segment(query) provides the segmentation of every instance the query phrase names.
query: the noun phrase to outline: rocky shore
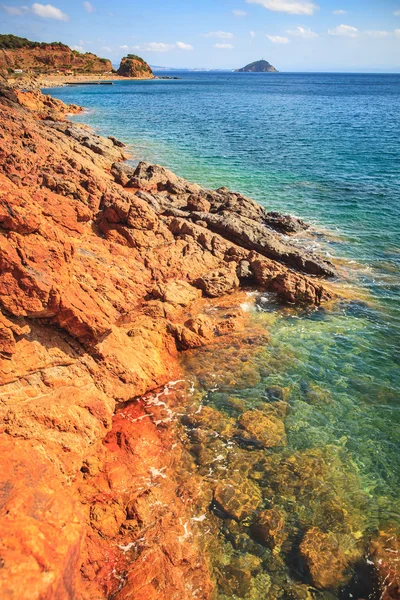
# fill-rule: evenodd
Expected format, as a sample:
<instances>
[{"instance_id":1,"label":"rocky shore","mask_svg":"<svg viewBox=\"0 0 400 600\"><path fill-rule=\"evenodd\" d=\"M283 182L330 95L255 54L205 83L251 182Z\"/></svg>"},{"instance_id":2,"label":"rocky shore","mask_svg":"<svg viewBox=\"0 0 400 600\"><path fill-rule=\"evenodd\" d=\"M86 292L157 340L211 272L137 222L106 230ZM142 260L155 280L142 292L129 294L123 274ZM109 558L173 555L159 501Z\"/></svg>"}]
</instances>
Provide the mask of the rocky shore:
<instances>
[{"instance_id":1,"label":"rocky shore","mask_svg":"<svg viewBox=\"0 0 400 600\"><path fill-rule=\"evenodd\" d=\"M335 300L333 264L291 243L290 235L308 227L300 219L269 212L250 199L224 188L212 191L186 181L162 167L144 163L132 168L125 160L125 146L116 139L99 137L85 126L70 123L65 116L82 110L40 94L0 87L0 339L1 431L0 586L4 599L168 599L217 598L218 574L211 558L220 527L212 521L209 539L199 525L212 502L222 510L239 538L241 522L252 528L257 544L281 548L286 539L280 515L266 511L261 488L245 475L260 468L243 453L249 467L240 481L224 479L212 487L206 482L207 458L199 459L200 448L195 432L200 426L207 442L215 429L224 438L261 451L284 444L285 398L275 398L268 409L238 411L237 420L219 420L211 411L184 415L182 423L173 422L167 395L185 375L181 357L213 347L229 362L233 343L245 337L249 349L262 334L239 308L246 291L265 290L286 305L318 306ZM317 530L306 533L299 550L311 573L313 589L331 588L329 552L341 574L360 555L356 550L345 558L336 538ZM247 597L250 576L258 574L262 560L228 564L224 569L225 597ZM386 547L389 533L375 539L373 550L385 599L395 598L398 575ZM262 466L275 478L284 497L286 463L271 459ZM320 457L304 456L301 477L311 479ZM293 598L312 598L310 587L300 586ZM179 390L171 401L179 411L185 403ZM383 584L389 575L391 588Z\"/></svg>"}]
</instances>

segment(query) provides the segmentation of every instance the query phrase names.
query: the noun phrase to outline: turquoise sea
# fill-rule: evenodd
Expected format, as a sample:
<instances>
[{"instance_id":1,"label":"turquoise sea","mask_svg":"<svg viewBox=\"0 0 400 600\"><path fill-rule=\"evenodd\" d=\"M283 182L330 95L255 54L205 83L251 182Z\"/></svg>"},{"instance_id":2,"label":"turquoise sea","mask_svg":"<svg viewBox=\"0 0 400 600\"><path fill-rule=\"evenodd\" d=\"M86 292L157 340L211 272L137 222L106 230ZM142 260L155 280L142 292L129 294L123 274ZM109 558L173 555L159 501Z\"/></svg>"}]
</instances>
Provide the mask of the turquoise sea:
<instances>
[{"instance_id":1,"label":"turquoise sea","mask_svg":"<svg viewBox=\"0 0 400 600\"><path fill-rule=\"evenodd\" d=\"M286 423L289 451L302 460L316 450L332 470L326 484L351 514L345 525L326 525L327 530L365 540L381 528L400 527L400 171L400 75L330 74L293 74L177 73L182 79L116 83L112 86L81 86L52 89L47 92L65 102L83 105L88 110L73 119L93 126L101 134L115 136L128 144L134 160L145 160L165 165L183 177L209 187L226 186L250 196L269 209L294 214L313 224L315 232L298 241L314 247L337 263L345 299L332 309L307 311L279 308L268 296L257 297L253 319L269 331L271 339L253 361L257 376L217 386L209 377L197 377L206 404L228 414L235 412L227 400L234 394L247 409L257 405L271 389L282 388L291 407ZM317 598L380 598L367 578L356 573L350 584L324 592ZM316 525L316 507L303 497L297 496L297 524L300 529ZM288 510L288 494L281 486L271 502ZM294 570L290 576L307 582L307 576ZM268 598L254 588L248 598ZM222 585L221 598L236 597L225 593ZM187 369L196 370L188 359ZM209 355L206 363L213 368Z\"/></svg>"}]
</instances>

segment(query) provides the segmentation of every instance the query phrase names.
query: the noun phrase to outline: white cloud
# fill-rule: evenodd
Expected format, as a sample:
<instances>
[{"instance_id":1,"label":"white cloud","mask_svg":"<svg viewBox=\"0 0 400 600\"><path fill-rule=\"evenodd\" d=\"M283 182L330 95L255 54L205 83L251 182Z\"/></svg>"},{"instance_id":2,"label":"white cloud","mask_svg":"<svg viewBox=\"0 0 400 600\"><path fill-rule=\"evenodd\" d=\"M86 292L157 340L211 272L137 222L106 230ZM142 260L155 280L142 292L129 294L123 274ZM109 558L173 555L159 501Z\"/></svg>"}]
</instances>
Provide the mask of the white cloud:
<instances>
[{"instance_id":1,"label":"white cloud","mask_svg":"<svg viewBox=\"0 0 400 600\"><path fill-rule=\"evenodd\" d=\"M250 33L250 36L253 40L256 36L256 33L253 31L248 32Z\"/></svg>"},{"instance_id":2,"label":"white cloud","mask_svg":"<svg viewBox=\"0 0 400 600\"><path fill-rule=\"evenodd\" d=\"M150 42L142 45L138 45L131 47L135 50L138 50L148 52L159 52L164 53L176 49L188 51L194 50L192 45L182 42L176 42L175 44L171 44L156 42ZM119 47L124 50L129 50L129 46L124 45Z\"/></svg>"},{"instance_id":3,"label":"white cloud","mask_svg":"<svg viewBox=\"0 0 400 600\"><path fill-rule=\"evenodd\" d=\"M400 16L400 9L396 10L393 12L394 16Z\"/></svg>"},{"instance_id":4,"label":"white cloud","mask_svg":"<svg viewBox=\"0 0 400 600\"><path fill-rule=\"evenodd\" d=\"M71 46L72 50L75 50L81 53L85 52L84 51L84 50L83 46L79 45L75 45Z\"/></svg>"},{"instance_id":5,"label":"white cloud","mask_svg":"<svg viewBox=\"0 0 400 600\"><path fill-rule=\"evenodd\" d=\"M277 12L285 12L291 14L295 14L312 15L319 7L315 4L307 0L245 0L250 4L259 4L265 7L266 9Z\"/></svg>"},{"instance_id":6,"label":"white cloud","mask_svg":"<svg viewBox=\"0 0 400 600\"><path fill-rule=\"evenodd\" d=\"M32 12L37 16L47 19L52 19L60 21L69 21L69 16L56 7L50 4L44 5L35 2L32 6Z\"/></svg>"},{"instance_id":7,"label":"white cloud","mask_svg":"<svg viewBox=\"0 0 400 600\"><path fill-rule=\"evenodd\" d=\"M226 44L218 43L214 45L215 48L220 49L233 49L233 45L231 44Z\"/></svg>"},{"instance_id":8,"label":"white cloud","mask_svg":"<svg viewBox=\"0 0 400 600\"><path fill-rule=\"evenodd\" d=\"M121 44L120 49L128 51L129 50L129 46L127 45L122 45Z\"/></svg>"},{"instance_id":9,"label":"white cloud","mask_svg":"<svg viewBox=\"0 0 400 600\"><path fill-rule=\"evenodd\" d=\"M204 34L204 37L214 37L224 39L231 39L234 37L233 33L221 31L214 31L216 32L211 32Z\"/></svg>"},{"instance_id":10,"label":"white cloud","mask_svg":"<svg viewBox=\"0 0 400 600\"><path fill-rule=\"evenodd\" d=\"M318 37L318 34L313 31L309 28L306 28L299 26L294 30L287 30L286 33L292 36L299 37L307 39L314 38Z\"/></svg>"},{"instance_id":11,"label":"white cloud","mask_svg":"<svg viewBox=\"0 0 400 600\"><path fill-rule=\"evenodd\" d=\"M1 5L2 8L8 15L13 16L20 16L30 10L27 6L21 6L17 7L11 6Z\"/></svg>"},{"instance_id":12,"label":"white cloud","mask_svg":"<svg viewBox=\"0 0 400 600\"><path fill-rule=\"evenodd\" d=\"M149 42L151 43L146 43L142 45L140 45L134 46L134 49L139 50L150 52L167 52L174 48L174 45L170 44L163 43Z\"/></svg>"},{"instance_id":13,"label":"white cloud","mask_svg":"<svg viewBox=\"0 0 400 600\"><path fill-rule=\"evenodd\" d=\"M101 49L102 50L106 52L112 52L112 48L108 46L102 46Z\"/></svg>"},{"instance_id":14,"label":"white cloud","mask_svg":"<svg viewBox=\"0 0 400 600\"><path fill-rule=\"evenodd\" d=\"M266 37L273 43L280 44L285 44L289 43L290 40L286 37L269 35L267 33Z\"/></svg>"},{"instance_id":15,"label":"white cloud","mask_svg":"<svg viewBox=\"0 0 400 600\"><path fill-rule=\"evenodd\" d=\"M236 9L232 11L233 15L237 17L245 17L249 14L245 11Z\"/></svg>"},{"instance_id":16,"label":"white cloud","mask_svg":"<svg viewBox=\"0 0 400 600\"><path fill-rule=\"evenodd\" d=\"M395 35L400 37L400 29L396 29L395 31Z\"/></svg>"},{"instance_id":17,"label":"white cloud","mask_svg":"<svg viewBox=\"0 0 400 600\"><path fill-rule=\"evenodd\" d=\"M187 44L183 42L178 41L176 44L176 47L179 49L187 51L191 51L193 50L193 46L189 44Z\"/></svg>"},{"instance_id":18,"label":"white cloud","mask_svg":"<svg viewBox=\"0 0 400 600\"><path fill-rule=\"evenodd\" d=\"M384 38L390 35L390 32L382 30L371 30L365 32L368 36L376 38Z\"/></svg>"},{"instance_id":19,"label":"white cloud","mask_svg":"<svg viewBox=\"0 0 400 600\"><path fill-rule=\"evenodd\" d=\"M328 34L333 36L348 37L353 38L357 37L359 33L358 29L352 26L342 24L332 29L328 29Z\"/></svg>"},{"instance_id":20,"label":"white cloud","mask_svg":"<svg viewBox=\"0 0 400 600\"><path fill-rule=\"evenodd\" d=\"M84 1L83 4L84 9L88 14L95 12L96 9L95 8L92 3L88 1Z\"/></svg>"},{"instance_id":21,"label":"white cloud","mask_svg":"<svg viewBox=\"0 0 400 600\"><path fill-rule=\"evenodd\" d=\"M337 15L342 15L347 14L347 11L346 11L342 9L338 9L340 10L336 10L332 11L332 14Z\"/></svg>"}]
</instances>

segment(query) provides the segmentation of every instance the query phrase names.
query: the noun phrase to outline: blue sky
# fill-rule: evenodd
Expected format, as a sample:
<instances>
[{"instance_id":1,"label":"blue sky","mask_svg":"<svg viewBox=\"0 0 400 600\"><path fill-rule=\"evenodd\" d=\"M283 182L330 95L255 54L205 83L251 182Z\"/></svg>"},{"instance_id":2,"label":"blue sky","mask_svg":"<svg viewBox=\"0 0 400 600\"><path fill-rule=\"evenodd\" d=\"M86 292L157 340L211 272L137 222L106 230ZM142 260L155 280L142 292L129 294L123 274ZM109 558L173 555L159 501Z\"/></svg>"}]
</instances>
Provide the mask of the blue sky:
<instances>
[{"instance_id":1,"label":"blue sky","mask_svg":"<svg viewBox=\"0 0 400 600\"><path fill-rule=\"evenodd\" d=\"M43 0L34 3L23 0L0 0L0 33L11 33L39 41L62 41L81 51L92 51L117 63L122 56L129 52L140 54L153 65L180 67L236 68L263 57L282 71L400 71L400 0L159 0L134 1L130 0Z\"/></svg>"}]
</instances>

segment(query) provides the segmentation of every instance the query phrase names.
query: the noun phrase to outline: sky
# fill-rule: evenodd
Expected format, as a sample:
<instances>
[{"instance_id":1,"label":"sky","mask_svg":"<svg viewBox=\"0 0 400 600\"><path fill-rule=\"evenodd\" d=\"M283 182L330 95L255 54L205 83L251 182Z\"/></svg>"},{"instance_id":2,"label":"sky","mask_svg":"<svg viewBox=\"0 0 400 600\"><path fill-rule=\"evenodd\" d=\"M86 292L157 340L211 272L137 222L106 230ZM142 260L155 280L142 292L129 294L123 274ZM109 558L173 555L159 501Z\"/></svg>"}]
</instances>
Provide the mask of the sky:
<instances>
[{"instance_id":1,"label":"sky","mask_svg":"<svg viewBox=\"0 0 400 600\"><path fill-rule=\"evenodd\" d=\"M10 33L37 41L61 41L80 51L91 52L110 59L115 65L127 53L139 54L152 65L188 68L238 68L263 57L281 71L375 71L400 72L400 0L127 0L48 0L32 3L25 0L0 0L0 33Z\"/></svg>"}]
</instances>

